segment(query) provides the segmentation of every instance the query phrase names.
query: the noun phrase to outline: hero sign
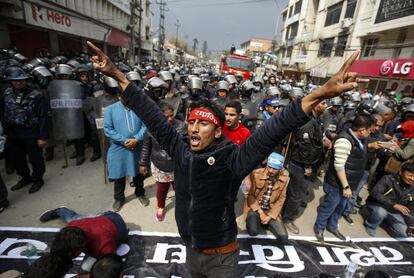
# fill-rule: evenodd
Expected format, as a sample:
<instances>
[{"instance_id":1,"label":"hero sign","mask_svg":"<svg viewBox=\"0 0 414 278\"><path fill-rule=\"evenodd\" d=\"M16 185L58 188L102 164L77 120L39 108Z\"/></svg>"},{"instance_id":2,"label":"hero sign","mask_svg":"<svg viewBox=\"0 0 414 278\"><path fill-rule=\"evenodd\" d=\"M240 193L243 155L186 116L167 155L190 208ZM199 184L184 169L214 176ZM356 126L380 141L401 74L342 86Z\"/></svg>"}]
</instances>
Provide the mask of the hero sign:
<instances>
[{"instance_id":1,"label":"hero sign","mask_svg":"<svg viewBox=\"0 0 414 278\"><path fill-rule=\"evenodd\" d=\"M387 60L382 63L380 70L381 75L387 76L391 73L395 75L408 75L410 72L413 65L413 63L411 62L406 62L401 64L401 66L400 67L400 62L395 62L395 66L393 61L391 60Z\"/></svg>"}]
</instances>

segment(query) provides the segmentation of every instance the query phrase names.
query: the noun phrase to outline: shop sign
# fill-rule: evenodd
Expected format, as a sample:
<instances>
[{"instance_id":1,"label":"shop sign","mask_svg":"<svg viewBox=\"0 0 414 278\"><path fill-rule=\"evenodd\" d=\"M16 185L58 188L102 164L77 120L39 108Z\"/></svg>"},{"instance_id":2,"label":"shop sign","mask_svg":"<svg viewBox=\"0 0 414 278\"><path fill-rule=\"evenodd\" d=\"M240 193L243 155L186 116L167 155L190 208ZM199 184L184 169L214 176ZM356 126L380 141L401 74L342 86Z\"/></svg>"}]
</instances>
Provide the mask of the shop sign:
<instances>
[{"instance_id":1,"label":"shop sign","mask_svg":"<svg viewBox=\"0 0 414 278\"><path fill-rule=\"evenodd\" d=\"M385 77L394 78L399 78L414 79L414 59L389 59L387 60L358 60L354 62L350 69L350 71L358 72L360 75L369 76Z\"/></svg>"},{"instance_id":2,"label":"shop sign","mask_svg":"<svg viewBox=\"0 0 414 278\"><path fill-rule=\"evenodd\" d=\"M310 76L322 78L326 78L327 74L327 68L312 68L310 72Z\"/></svg>"},{"instance_id":3,"label":"shop sign","mask_svg":"<svg viewBox=\"0 0 414 278\"><path fill-rule=\"evenodd\" d=\"M57 31L73 34L79 36L101 41L104 40L105 36L108 31L108 29L93 23L84 20L73 14L68 13L51 6L44 6L32 3L23 2L26 23L40 27Z\"/></svg>"},{"instance_id":4,"label":"shop sign","mask_svg":"<svg viewBox=\"0 0 414 278\"><path fill-rule=\"evenodd\" d=\"M307 55L296 55L294 61L296 63L306 63L307 57Z\"/></svg>"},{"instance_id":5,"label":"shop sign","mask_svg":"<svg viewBox=\"0 0 414 278\"><path fill-rule=\"evenodd\" d=\"M385 60L381 66L380 71L381 75L388 76L390 73L395 74L408 75L410 72L413 65L413 63L411 62L404 62L406 63L399 62L395 62L395 64L393 60Z\"/></svg>"},{"instance_id":6,"label":"shop sign","mask_svg":"<svg viewBox=\"0 0 414 278\"><path fill-rule=\"evenodd\" d=\"M412 15L414 15L414 1L410 0L381 0L379 6L375 20L375 24L376 24Z\"/></svg>"}]
</instances>

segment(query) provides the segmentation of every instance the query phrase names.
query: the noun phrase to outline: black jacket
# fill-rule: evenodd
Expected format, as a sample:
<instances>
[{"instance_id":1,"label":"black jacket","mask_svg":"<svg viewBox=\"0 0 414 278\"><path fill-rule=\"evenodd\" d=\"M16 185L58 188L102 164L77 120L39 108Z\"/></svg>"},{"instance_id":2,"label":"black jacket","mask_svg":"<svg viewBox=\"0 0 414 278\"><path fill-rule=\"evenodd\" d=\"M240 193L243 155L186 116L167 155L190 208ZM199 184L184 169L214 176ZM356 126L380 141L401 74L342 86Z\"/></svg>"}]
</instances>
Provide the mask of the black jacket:
<instances>
[{"instance_id":1,"label":"black jacket","mask_svg":"<svg viewBox=\"0 0 414 278\"><path fill-rule=\"evenodd\" d=\"M291 160L297 164L305 167L316 166L321 162L324 156L323 149L323 128L322 126L315 117L312 117L310 121L295 131L294 132L294 138L291 156Z\"/></svg>"},{"instance_id":2,"label":"black jacket","mask_svg":"<svg viewBox=\"0 0 414 278\"><path fill-rule=\"evenodd\" d=\"M150 132L147 132L144 137L139 164L145 166L149 165L150 161L160 170L164 172L174 172L174 163L170 156L169 156L165 150L163 150L156 140L151 134ZM175 119L173 126L183 137L186 136L186 126L185 122Z\"/></svg>"},{"instance_id":3,"label":"black jacket","mask_svg":"<svg viewBox=\"0 0 414 278\"><path fill-rule=\"evenodd\" d=\"M413 213L414 207L414 186L405 186L400 180L399 175L387 175L382 177L379 181L373 188L370 195L367 200L367 204L371 204L383 207L392 213L400 213L392 207L396 204L400 204L405 206L409 208ZM414 226L414 218L404 216L407 224L410 226Z\"/></svg>"},{"instance_id":4,"label":"black jacket","mask_svg":"<svg viewBox=\"0 0 414 278\"><path fill-rule=\"evenodd\" d=\"M356 138L350 133L350 130L341 132L336 139L344 138L351 142L352 147L351 152L348 157L345 166L345 172L348 183L352 190L356 190L357 187L363 176L366 165L367 159L367 147L364 143L364 151L360 148ZM334 166L335 153L335 149L334 147L332 153L331 151L330 162L324 180L327 183L332 186L339 187L341 188L343 185L341 184Z\"/></svg>"},{"instance_id":5,"label":"black jacket","mask_svg":"<svg viewBox=\"0 0 414 278\"><path fill-rule=\"evenodd\" d=\"M175 186L176 202L175 217L180 235L186 244L198 248L212 248L224 246L236 240L237 228L234 204L239 187L243 179L260 163L269 155L275 145L291 131L305 123L309 118L302 110L300 101L294 102L268 121L243 144L238 146L225 137L218 139L204 151L195 153L191 151L190 145L184 141L177 131L167 122L162 113L154 102L131 83L124 92L122 96L124 103L134 111L145 124L153 136L174 161Z\"/></svg>"}]
</instances>

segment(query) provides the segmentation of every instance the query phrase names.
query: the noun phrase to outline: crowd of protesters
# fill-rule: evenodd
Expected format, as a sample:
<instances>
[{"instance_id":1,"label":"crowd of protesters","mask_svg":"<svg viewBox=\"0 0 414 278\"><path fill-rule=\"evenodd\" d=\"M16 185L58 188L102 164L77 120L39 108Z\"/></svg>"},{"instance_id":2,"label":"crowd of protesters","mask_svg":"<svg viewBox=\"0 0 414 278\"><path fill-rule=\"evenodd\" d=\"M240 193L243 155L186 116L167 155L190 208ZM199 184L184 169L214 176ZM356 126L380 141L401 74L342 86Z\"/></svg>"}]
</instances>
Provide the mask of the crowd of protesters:
<instances>
[{"instance_id":1,"label":"crowd of protesters","mask_svg":"<svg viewBox=\"0 0 414 278\"><path fill-rule=\"evenodd\" d=\"M63 56L27 60L14 49L2 50L0 73L2 77L0 107L3 134L0 139L7 174L15 173L21 178L10 190L20 190L30 185L29 193L36 193L44 185L43 178L48 163L53 163L55 149L58 145L56 124L62 110L69 109L73 118L82 120L81 136L65 137L64 144L75 148L71 156L79 167L85 162L85 147L92 146L91 163L103 157L109 180L114 182L114 196L113 211L92 215L80 215L67 208L50 209L40 216L42 223L59 217L69 224L56 235L50 252L35 263L25 277L58 277L70 269L72 260L82 252L97 260L90 270L90 277L109 266L119 270L120 259L114 255L118 246L126 240L128 230L119 213L125 201L124 192L128 176L132 179L135 194L144 207L150 203L145 194L144 179L150 175L156 180L157 221L164 221L166 197L171 185L175 192L176 223L187 250L187 267L192 277L234 277L239 255L234 206L239 189L244 193L244 217L248 234L257 236L263 227L269 229L281 243L289 242L289 233L301 234L295 221L303 211L306 215L308 195L313 184L323 181L324 198L319 207L313 228L317 240L323 244L325 229L345 242L346 238L338 229L338 222L341 217L353 225L352 215L361 212L367 233L374 237L379 226L384 227L391 236L401 238L414 235L414 161L414 98L409 94L390 91L376 95L363 88L366 81L347 70L359 54L355 52L335 76L321 86L293 79L278 72L267 71L261 75L252 73L246 81L240 73L220 73L211 65L167 62L160 65L153 61L130 65L118 59L111 60L91 43L96 56L84 54L67 59ZM0 176L0 212L8 207L7 188ZM56 98L61 100L78 98L82 100L82 108L72 106L56 107ZM80 88L78 97L64 97L68 87L74 91ZM364 185L369 192L366 200L359 196ZM222 258L230 262L227 267L219 267Z\"/></svg>"}]
</instances>

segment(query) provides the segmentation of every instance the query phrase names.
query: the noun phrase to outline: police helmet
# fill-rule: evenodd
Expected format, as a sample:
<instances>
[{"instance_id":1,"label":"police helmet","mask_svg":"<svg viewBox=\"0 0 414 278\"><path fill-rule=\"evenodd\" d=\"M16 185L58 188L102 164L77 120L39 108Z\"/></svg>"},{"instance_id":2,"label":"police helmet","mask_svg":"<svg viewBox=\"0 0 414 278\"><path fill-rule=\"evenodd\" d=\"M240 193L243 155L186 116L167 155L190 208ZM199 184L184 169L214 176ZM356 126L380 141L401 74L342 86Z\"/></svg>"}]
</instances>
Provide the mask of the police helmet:
<instances>
[{"instance_id":1,"label":"police helmet","mask_svg":"<svg viewBox=\"0 0 414 278\"><path fill-rule=\"evenodd\" d=\"M262 77L258 76L255 76L252 81L254 83L259 83L263 86L264 85L264 81Z\"/></svg>"},{"instance_id":2,"label":"police helmet","mask_svg":"<svg viewBox=\"0 0 414 278\"><path fill-rule=\"evenodd\" d=\"M358 105L357 110L358 113L363 113L369 115L371 115L374 111L374 107L379 104L377 103L379 102L375 102L372 100L364 100Z\"/></svg>"},{"instance_id":3,"label":"police helmet","mask_svg":"<svg viewBox=\"0 0 414 278\"><path fill-rule=\"evenodd\" d=\"M137 71L131 71L127 73L126 74L126 78L130 81L137 81L142 82L142 79L140 75Z\"/></svg>"},{"instance_id":4,"label":"police helmet","mask_svg":"<svg viewBox=\"0 0 414 278\"><path fill-rule=\"evenodd\" d=\"M193 77L195 78L191 78L189 81L188 87L191 89L200 89L201 91L203 84L203 83L202 79L198 78L199 77Z\"/></svg>"},{"instance_id":5,"label":"police helmet","mask_svg":"<svg viewBox=\"0 0 414 278\"><path fill-rule=\"evenodd\" d=\"M343 105L343 101L341 97L337 96L338 97L335 97L331 99L330 98L329 105L334 106L341 106Z\"/></svg>"},{"instance_id":6,"label":"police helmet","mask_svg":"<svg viewBox=\"0 0 414 278\"><path fill-rule=\"evenodd\" d=\"M37 77L39 79L48 78L52 78L53 76L51 72L44 66L39 66L35 68L34 68L32 72L33 76Z\"/></svg>"},{"instance_id":7,"label":"police helmet","mask_svg":"<svg viewBox=\"0 0 414 278\"><path fill-rule=\"evenodd\" d=\"M227 81L221 80L223 81L219 81L217 84L217 91L222 90L224 90L228 92L229 90L229 83Z\"/></svg>"},{"instance_id":8,"label":"police helmet","mask_svg":"<svg viewBox=\"0 0 414 278\"><path fill-rule=\"evenodd\" d=\"M241 89L244 91L248 91L256 89L256 88L252 81L248 80L247 80L243 82L241 86Z\"/></svg>"},{"instance_id":9,"label":"police helmet","mask_svg":"<svg viewBox=\"0 0 414 278\"><path fill-rule=\"evenodd\" d=\"M176 70L173 68L172 68L168 71L173 75L177 74L176 73Z\"/></svg>"},{"instance_id":10,"label":"police helmet","mask_svg":"<svg viewBox=\"0 0 414 278\"><path fill-rule=\"evenodd\" d=\"M57 64L55 67L55 74L56 76L61 75L72 75L73 71L73 68L70 66L66 64Z\"/></svg>"},{"instance_id":11,"label":"police helmet","mask_svg":"<svg viewBox=\"0 0 414 278\"><path fill-rule=\"evenodd\" d=\"M172 74L168 71L160 71L158 74L159 78L163 80L165 82L174 80L173 79L173 78Z\"/></svg>"},{"instance_id":12,"label":"police helmet","mask_svg":"<svg viewBox=\"0 0 414 278\"><path fill-rule=\"evenodd\" d=\"M17 60L19 63L22 63L27 60L27 58L21 54L19 53L17 53L13 55L13 59Z\"/></svg>"},{"instance_id":13,"label":"police helmet","mask_svg":"<svg viewBox=\"0 0 414 278\"><path fill-rule=\"evenodd\" d=\"M280 96L281 94L281 93L277 87L273 86L271 87L269 87L266 92L267 95L272 96Z\"/></svg>"},{"instance_id":14,"label":"police helmet","mask_svg":"<svg viewBox=\"0 0 414 278\"><path fill-rule=\"evenodd\" d=\"M150 89L161 88L167 88L168 86L168 84L161 79L157 77L153 77L148 81L147 85Z\"/></svg>"},{"instance_id":15,"label":"police helmet","mask_svg":"<svg viewBox=\"0 0 414 278\"><path fill-rule=\"evenodd\" d=\"M70 66L74 69L76 70L79 66L80 64L77 60L73 59L69 60L66 64Z\"/></svg>"},{"instance_id":16,"label":"police helmet","mask_svg":"<svg viewBox=\"0 0 414 278\"><path fill-rule=\"evenodd\" d=\"M356 104L352 101L346 101L344 104L344 109L347 110L352 110L356 108Z\"/></svg>"},{"instance_id":17,"label":"police helmet","mask_svg":"<svg viewBox=\"0 0 414 278\"><path fill-rule=\"evenodd\" d=\"M68 61L66 57L64 56L57 56L52 59L53 64L63 64L67 62Z\"/></svg>"},{"instance_id":18,"label":"police helmet","mask_svg":"<svg viewBox=\"0 0 414 278\"><path fill-rule=\"evenodd\" d=\"M394 91L390 91L389 93L388 91L388 96L396 96L396 92Z\"/></svg>"},{"instance_id":19,"label":"police helmet","mask_svg":"<svg viewBox=\"0 0 414 278\"><path fill-rule=\"evenodd\" d=\"M225 79L229 84L236 84L237 82L237 81L234 75L227 75L226 74Z\"/></svg>"},{"instance_id":20,"label":"police helmet","mask_svg":"<svg viewBox=\"0 0 414 278\"><path fill-rule=\"evenodd\" d=\"M304 92L302 88L296 87L292 87L292 89L289 93L290 97L298 97L296 98L302 97L304 96Z\"/></svg>"},{"instance_id":21,"label":"police helmet","mask_svg":"<svg viewBox=\"0 0 414 278\"><path fill-rule=\"evenodd\" d=\"M12 66L14 67L11 67L7 68L6 73L6 80L9 81L25 80L29 78L29 76L22 68Z\"/></svg>"},{"instance_id":22,"label":"police helmet","mask_svg":"<svg viewBox=\"0 0 414 278\"><path fill-rule=\"evenodd\" d=\"M192 70L192 74L195 75L199 76L202 72L201 68L193 68Z\"/></svg>"},{"instance_id":23,"label":"police helmet","mask_svg":"<svg viewBox=\"0 0 414 278\"><path fill-rule=\"evenodd\" d=\"M79 74L84 73L89 73L89 69L87 65L83 64L80 64L77 68L76 72Z\"/></svg>"},{"instance_id":24,"label":"police helmet","mask_svg":"<svg viewBox=\"0 0 414 278\"><path fill-rule=\"evenodd\" d=\"M374 110L374 112L379 113L386 113L390 112L392 108L388 107L385 102L381 101L377 101L377 103L376 101L373 108Z\"/></svg>"},{"instance_id":25,"label":"police helmet","mask_svg":"<svg viewBox=\"0 0 414 278\"><path fill-rule=\"evenodd\" d=\"M350 98L351 101L356 102L360 102L362 101L361 96L359 93L360 92L356 92L352 94Z\"/></svg>"},{"instance_id":26,"label":"police helmet","mask_svg":"<svg viewBox=\"0 0 414 278\"><path fill-rule=\"evenodd\" d=\"M201 74L200 77L201 78L203 82L210 82L210 76L207 74Z\"/></svg>"},{"instance_id":27,"label":"police helmet","mask_svg":"<svg viewBox=\"0 0 414 278\"><path fill-rule=\"evenodd\" d=\"M26 63L23 67L26 71L31 72L34 68L38 66L43 65L43 64L42 60L38 58L36 58L32 59L29 63Z\"/></svg>"},{"instance_id":28,"label":"police helmet","mask_svg":"<svg viewBox=\"0 0 414 278\"><path fill-rule=\"evenodd\" d=\"M234 78L238 78L243 79L243 74L241 72L237 72L234 76L236 77Z\"/></svg>"},{"instance_id":29,"label":"police helmet","mask_svg":"<svg viewBox=\"0 0 414 278\"><path fill-rule=\"evenodd\" d=\"M107 87L112 88L118 88L119 86L118 80L117 82L114 78L108 76L104 76L104 82Z\"/></svg>"}]
</instances>

